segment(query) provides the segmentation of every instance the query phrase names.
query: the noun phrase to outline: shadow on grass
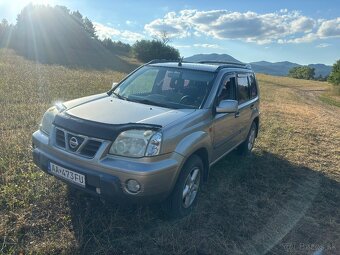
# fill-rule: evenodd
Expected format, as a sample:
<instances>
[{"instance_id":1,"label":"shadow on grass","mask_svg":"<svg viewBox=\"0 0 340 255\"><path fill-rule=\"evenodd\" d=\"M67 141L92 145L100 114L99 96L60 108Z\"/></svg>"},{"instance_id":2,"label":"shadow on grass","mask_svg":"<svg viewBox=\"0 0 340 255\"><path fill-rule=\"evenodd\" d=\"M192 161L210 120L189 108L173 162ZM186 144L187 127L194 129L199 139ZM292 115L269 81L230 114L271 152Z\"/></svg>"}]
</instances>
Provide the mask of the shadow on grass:
<instances>
[{"instance_id":1,"label":"shadow on grass","mask_svg":"<svg viewBox=\"0 0 340 255\"><path fill-rule=\"evenodd\" d=\"M252 157L244 159L232 153L212 168L210 179L203 189L195 212L186 218L173 221L169 221L162 218L157 206L142 207L134 206L126 207L102 203L96 199L78 192L69 192L69 203L71 208L73 227L78 243L77 252L82 254L86 253L127 254L267 254L311 254L319 250L326 254L334 254L339 248L339 235L337 231L340 223L339 216L334 212L338 211L340 194L339 183L311 169L295 165L270 153L256 151Z\"/></svg>"}]
</instances>

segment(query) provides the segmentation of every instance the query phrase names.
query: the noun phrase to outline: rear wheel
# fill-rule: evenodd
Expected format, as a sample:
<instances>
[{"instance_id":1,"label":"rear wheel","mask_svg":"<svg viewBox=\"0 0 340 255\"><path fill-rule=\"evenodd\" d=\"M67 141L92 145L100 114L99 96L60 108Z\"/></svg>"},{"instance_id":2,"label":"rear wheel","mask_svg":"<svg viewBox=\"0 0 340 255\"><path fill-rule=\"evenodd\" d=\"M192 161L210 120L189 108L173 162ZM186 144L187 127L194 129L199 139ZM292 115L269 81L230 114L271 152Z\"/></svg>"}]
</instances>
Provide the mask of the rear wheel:
<instances>
[{"instance_id":1,"label":"rear wheel","mask_svg":"<svg viewBox=\"0 0 340 255\"><path fill-rule=\"evenodd\" d=\"M246 139L239 147L238 150L241 155L246 155L244 156L250 155L252 149L253 149L256 137L257 130L257 126L255 122L253 122L250 129Z\"/></svg>"},{"instance_id":2,"label":"rear wheel","mask_svg":"<svg viewBox=\"0 0 340 255\"><path fill-rule=\"evenodd\" d=\"M196 155L192 155L188 160L183 167L173 191L171 195L165 203L165 213L172 218L183 217L189 214L193 209L197 202L197 198L200 190L200 186L202 181L203 171L203 163L201 159Z\"/></svg>"}]
</instances>

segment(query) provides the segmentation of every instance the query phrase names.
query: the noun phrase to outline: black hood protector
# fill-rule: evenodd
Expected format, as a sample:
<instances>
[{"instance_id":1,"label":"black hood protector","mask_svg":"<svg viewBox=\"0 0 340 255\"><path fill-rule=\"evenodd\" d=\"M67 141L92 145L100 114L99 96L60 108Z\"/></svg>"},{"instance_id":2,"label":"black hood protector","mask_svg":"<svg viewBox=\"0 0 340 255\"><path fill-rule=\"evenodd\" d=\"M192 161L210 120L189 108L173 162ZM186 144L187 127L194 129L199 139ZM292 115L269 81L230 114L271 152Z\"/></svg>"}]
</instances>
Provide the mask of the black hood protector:
<instances>
[{"instance_id":1,"label":"black hood protector","mask_svg":"<svg viewBox=\"0 0 340 255\"><path fill-rule=\"evenodd\" d=\"M70 115L64 112L63 112L56 115L53 124L58 127L62 128L66 130L74 133L96 138L107 140L111 140L111 141L115 140L120 133L127 130L134 129L145 129L158 130L163 126L148 124L131 123L119 124L109 124L92 121L79 118Z\"/></svg>"}]
</instances>

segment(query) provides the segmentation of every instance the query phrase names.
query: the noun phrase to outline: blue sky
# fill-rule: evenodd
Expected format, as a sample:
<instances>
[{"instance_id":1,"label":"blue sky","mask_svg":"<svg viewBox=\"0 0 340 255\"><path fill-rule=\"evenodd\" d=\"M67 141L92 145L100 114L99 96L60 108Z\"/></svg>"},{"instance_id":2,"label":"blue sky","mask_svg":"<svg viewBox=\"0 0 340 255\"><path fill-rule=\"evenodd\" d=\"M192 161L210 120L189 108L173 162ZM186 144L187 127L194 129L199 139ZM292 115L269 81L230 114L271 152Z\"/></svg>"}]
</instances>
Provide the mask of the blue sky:
<instances>
[{"instance_id":1,"label":"blue sky","mask_svg":"<svg viewBox=\"0 0 340 255\"><path fill-rule=\"evenodd\" d=\"M182 56L188 56L200 53L227 53L240 60L246 62L265 60L273 62L285 60L302 64L318 63L333 64L340 56L340 1L328 0L292 0L278 1L273 0L207 1L197 1L161 0L139 1L123 0L119 1L63 0L33 0L33 3L56 5L63 5L72 10L78 10L93 21L96 26L97 32L101 38L108 37L130 43L138 39L150 39L158 36L165 30L171 39L171 44L179 49ZM17 13L31 0L0 0L0 19L5 18L14 24Z\"/></svg>"}]
</instances>

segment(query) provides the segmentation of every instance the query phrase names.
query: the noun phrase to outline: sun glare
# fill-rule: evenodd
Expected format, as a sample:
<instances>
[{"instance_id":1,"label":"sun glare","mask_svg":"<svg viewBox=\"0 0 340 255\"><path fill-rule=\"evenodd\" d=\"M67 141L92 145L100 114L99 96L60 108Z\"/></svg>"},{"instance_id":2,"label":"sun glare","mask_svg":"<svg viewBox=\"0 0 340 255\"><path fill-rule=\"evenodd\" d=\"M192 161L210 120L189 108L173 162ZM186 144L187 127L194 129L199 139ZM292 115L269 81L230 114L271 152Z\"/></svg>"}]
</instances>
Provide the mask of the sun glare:
<instances>
[{"instance_id":1,"label":"sun glare","mask_svg":"<svg viewBox=\"0 0 340 255\"><path fill-rule=\"evenodd\" d=\"M12 2L19 3L25 5L27 5L31 3L35 5L52 5L54 2L54 0L15 0Z\"/></svg>"}]
</instances>

